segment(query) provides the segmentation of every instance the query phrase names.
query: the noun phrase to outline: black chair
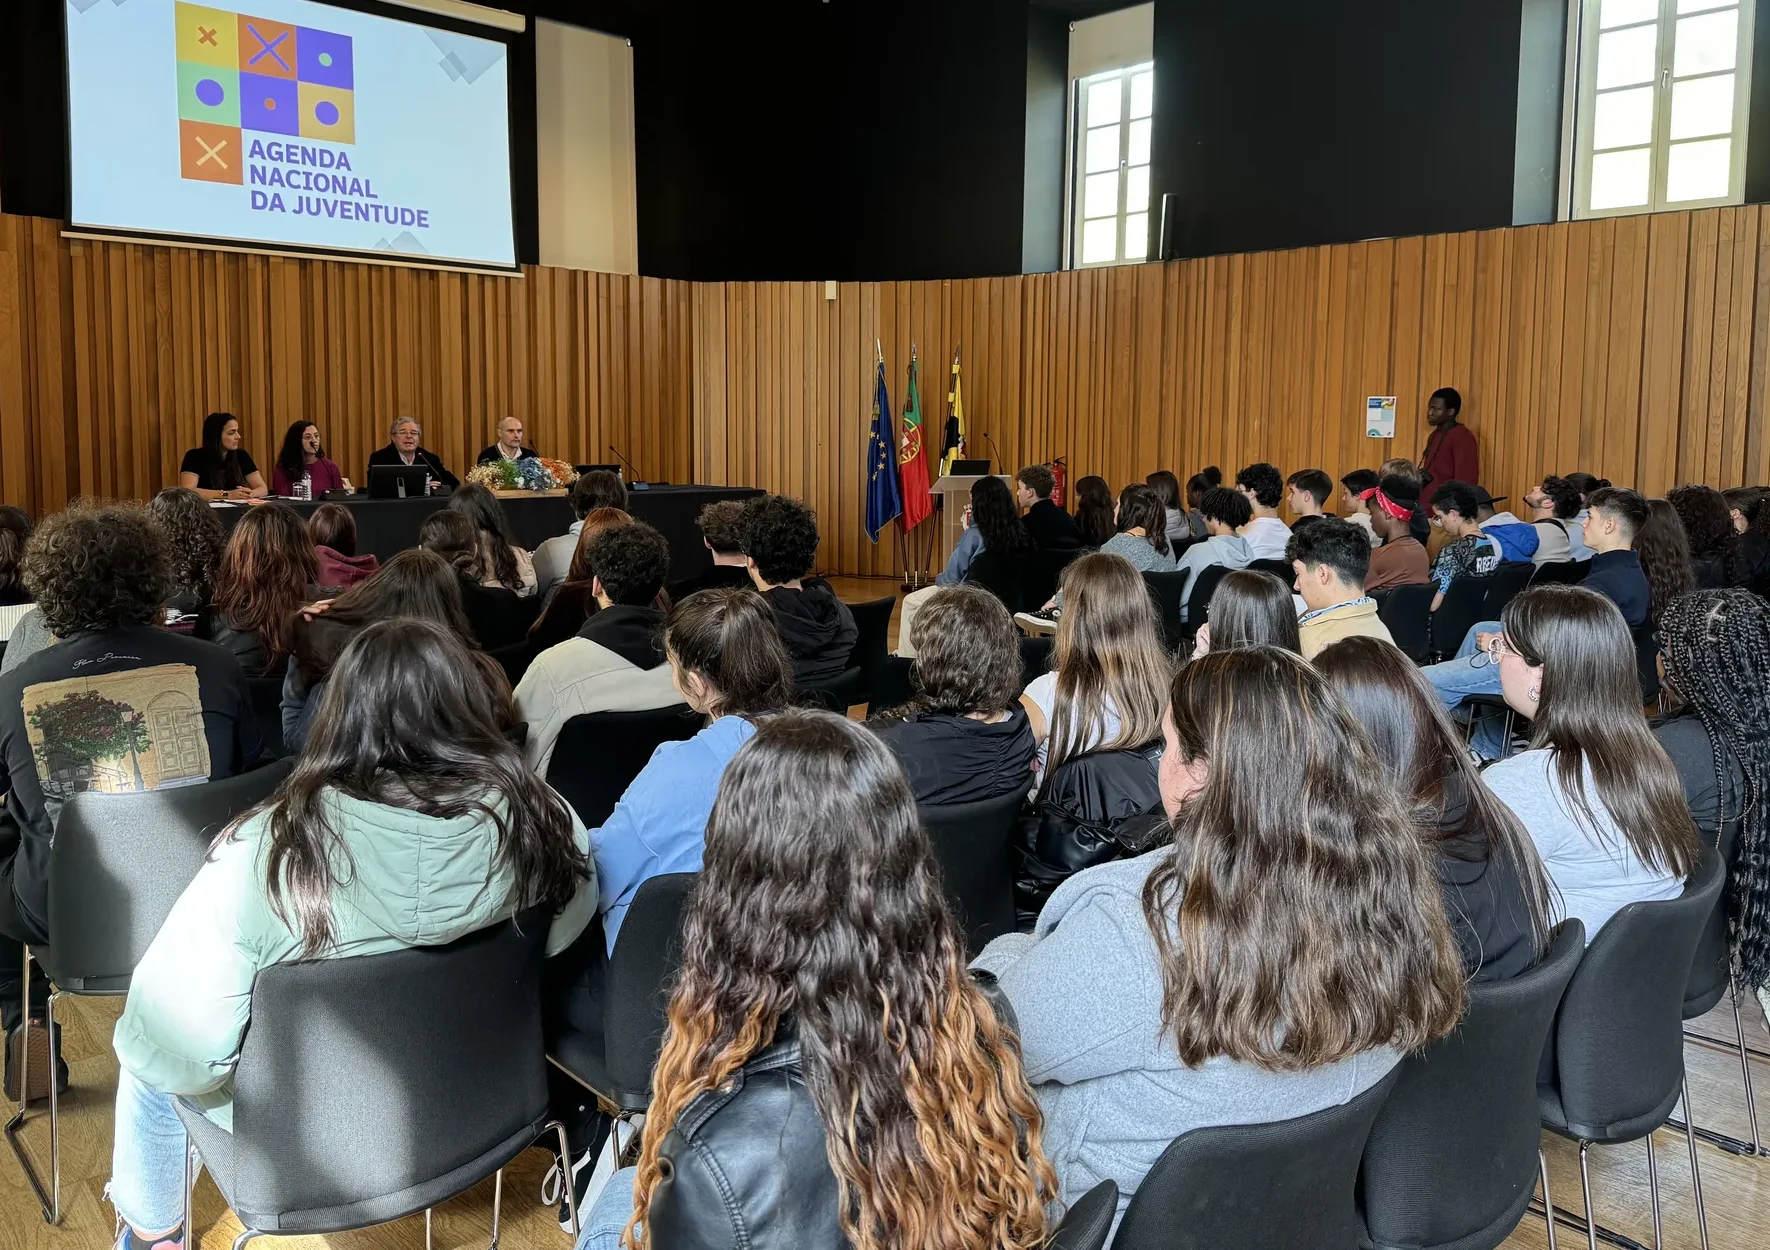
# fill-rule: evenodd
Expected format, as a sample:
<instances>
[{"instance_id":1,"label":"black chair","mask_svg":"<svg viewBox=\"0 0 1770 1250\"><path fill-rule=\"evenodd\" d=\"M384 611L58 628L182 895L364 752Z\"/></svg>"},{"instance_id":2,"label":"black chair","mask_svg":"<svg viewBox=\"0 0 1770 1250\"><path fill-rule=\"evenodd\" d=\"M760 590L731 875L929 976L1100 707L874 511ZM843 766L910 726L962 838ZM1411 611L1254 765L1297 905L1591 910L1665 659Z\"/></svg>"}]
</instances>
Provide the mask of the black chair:
<instances>
[{"instance_id":1,"label":"black chair","mask_svg":"<svg viewBox=\"0 0 1770 1250\"><path fill-rule=\"evenodd\" d=\"M553 1039L548 1058L560 1071L596 1095L623 1120L646 1110L651 1098L651 1080L664 1033L669 986L681 961L681 913L699 874L679 873L654 876L641 884L623 920L613 954L604 965L601 1031L567 1032Z\"/></svg>"},{"instance_id":2,"label":"black chair","mask_svg":"<svg viewBox=\"0 0 1770 1250\"><path fill-rule=\"evenodd\" d=\"M441 947L417 947L383 954L280 964L260 972L253 986L250 1021L233 1075L233 1129L226 1131L183 1102L174 1104L199 1158L244 1229L235 1248L258 1236L329 1233L367 1227L426 1211L426 1246L430 1246L430 1208L496 1175L491 1242L497 1244L503 1167L549 1131L566 1150L564 1127L550 1120L540 1001L541 962L549 925L541 908ZM576 1202L569 1205L575 1235Z\"/></svg>"},{"instance_id":3,"label":"black chair","mask_svg":"<svg viewBox=\"0 0 1770 1250\"><path fill-rule=\"evenodd\" d=\"M1024 788L997 798L971 803L921 806L920 813L940 866L947 896L966 934L969 949L974 956L994 937L1015 930L1015 915L1011 850L1018 815L1026 799Z\"/></svg>"},{"instance_id":4,"label":"black chair","mask_svg":"<svg viewBox=\"0 0 1770 1250\"><path fill-rule=\"evenodd\" d=\"M488 652L502 667L513 690L520 683L537 654L534 644L527 641L522 641Z\"/></svg>"},{"instance_id":5,"label":"black chair","mask_svg":"<svg viewBox=\"0 0 1770 1250\"><path fill-rule=\"evenodd\" d=\"M1288 588L1294 591L1296 579L1295 570L1287 560L1266 558L1253 561L1246 567L1252 571L1269 573L1276 577Z\"/></svg>"},{"instance_id":6,"label":"black chair","mask_svg":"<svg viewBox=\"0 0 1770 1250\"><path fill-rule=\"evenodd\" d=\"M1555 930L1544 958L1531 970L1510 980L1473 984L1464 1018L1455 1032L1403 1061L1400 1080L1378 1114L1365 1150L1358 1191L1365 1232L1359 1244L1373 1250L1491 1250L1505 1241L1529 1207L1539 1175L1544 1175L1536 1086L1540 1057L1564 990L1584 954L1584 927L1578 920L1566 920Z\"/></svg>"},{"instance_id":7,"label":"black chair","mask_svg":"<svg viewBox=\"0 0 1770 1250\"><path fill-rule=\"evenodd\" d=\"M821 684L797 689L793 699L797 705L829 711L845 716L850 707L862 702L861 673L860 668L849 668L837 677Z\"/></svg>"},{"instance_id":8,"label":"black chair","mask_svg":"<svg viewBox=\"0 0 1770 1250\"><path fill-rule=\"evenodd\" d=\"M871 705L876 701L878 681L889 654L889 623L899 599L895 594L872 601L848 605L858 631L849 664L860 669L860 698L856 701Z\"/></svg>"},{"instance_id":9,"label":"black chair","mask_svg":"<svg viewBox=\"0 0 1770 1250\"><path fill-rule=\"evenodd\" d=\"M1501 564L1495 569L1482 610L1484 620L1498 620L1507 604L1519 593L1531 584L1538 567L1529 561L1509 561Z\"/></svg>"},{"instance_id":10,"label":"black chair","mask_svg":"<svg viewBox=\"0 0 1770 1250\"><path fill-rule=\"evenodd\" d=\"M1181 617L1187 575L1179 572L1156 572L1144 571L1143 577L1157 606L1164 642L1170 652L1179 647L1184 635L1184 627Z\"/></svg>"},{"instance_id":11,"label":"black chair","mask_svg":"<svg viewBox=\"0 0 1770 1250\"><path fill-rule=\"evenodd\" d=\"M985 549L975 557L967 573L966 583L983 587L1000 600L1011 614L1026 610L1029 605L1025 587L1030 578L1028 571L1032 557L1008 557ZM1030 606L1035 608L1040 606L1051 596L1047 594L1044 598L1031 602Z\"/></svg>"},{"instance_id":12,"label":"black chair","mask_svg":"<svg viewBox=\"0 0 1770 1250\"><path fill-rule=\"evenodd\" d=\"M1492 581L1491 576L1454 577L1438 609L1431 614L1431 651L1437 659L1446 659L1454 657L1470 628L1488 618L1483 614L1486 597Z\"/></svg>"},{"instance_id":13,"label":"black chair","mask_svg":"<svg viewBox=\"0 0 1770 1250\"><path fill-rule=\"evenodd\" d=\"M914 660L892 655L887 657L877 676L875 685L869 705L869 716L899 708L909 702L913 695L912 673Z\"/></svg>"},{"instance_id":14,"label":"black chair","mask_svg":"<svg viewBox=\"0 0 1770 1250\"><path fill-rule=\"evenodd\" d=\"M1028 557L1021 568L1024 609L1036 609L1051 599L1060 585L1063 572L1074 560L1089 552L1090 548L1077 548L1068 550L1041 550Z\"/></svg>"},{"instance_id":15,"label":"black chair","mask_svg":"<svg viewBox=\"0 0 1770 1250\"><path fill-rule=\"evenodd\" d=\"M691 739L706 723L705 718L682 704L647 711L590 713L569 718L561 728L546 774L546 782L568 801L586 828L596 829L607 820L621 796L663 742Z\"/></svg>"},{"instance_id":16,"label":"black chair","mask_svg":"<svg viewBox=\"0 0 1770 1250\"><path fill-rule=\"evenodd\" d=\"M233 819L271 794L291 771L292 763L281 761L252 772L200 785L129 794L77 793L61 808L50 852L48 946L26 947L24 994L28 1003L30 966L33 956L52 986L44 1021L54 1037L56 1005L62 996L122 996L128 992L134 970L176 902L202 866L214 837ZM46 1187L19 1139L27 1118L23 1103L3 1130L50 1224L60 1222L60 1119L55 1080L49 1082L50 1169Z\"/></svg>"},{"instance_id":17,"label":"black chair","mask_svg":"<svg viewBox=\"0 0 1770 1250\"><path fill-rule=\"evenodd\" d=\"M1632 629L1631 634L1634 644L1643 706L1658 703L1662 687L1658 662L1660 649L1655 628L1650 620Z\"/></svg>"},{"instance_id":18,"label":"black chair","mask_svg":"<svg viewBox=\"0 0 1770 1250\"><path fill-rule=\"evenodd\" d=\"M1187 594L1186 625L1187 638L1182 640L1183 644L1196 634L1199 627L1208 621L1208 605L1221 581L1232 570L1226 565L1208 565L1193 574L1191 586Z\"/></svg>"},{"instance_id":19,"label":"black chair","mask_svg":"<svg viewBox=\"0 0 1770 1250\"><path fill-rule=\"evenodd\" d=\"M1054 644L1054 636L1023 636L1019 641L1022 670L1022 690L1049 670Z\"/></svg>"},{"instance_id":20,"label":"black chair","mask_svg":"<svg viewBox=\"0 0 1770 1250\"><path fill-rule=\"evenodd\" d=\"M1106 1180L1093 1187L1070 1207L1060 1225L1053 1232L1045 1250L1104 1250L1116 1210L1118 1189L1114 1181Z\"/></svg>"},{"instance_id":21,"label":"black chair","mask_svg":"<svg viewBox=\"0 0 1770 1250\"><path fill-rule=\"evenodd\" d=\"M1362 1153L1380 1108L1401 1074L1399 1066L1374 1085L1345 1104L1293 1119L1265 1124L1200 1129L1183 1135L1164 1151L1133 1195L1114 1241L1115 1250L1356 1250L1360 1231L1354 1191Z\"/></svg>"},{"instance_id":22,"label":"black chair","mask_svg":"<svg viewBox=\"0 0 1770 1250\"><path fill-rule=\"evenodd\" d=\"M289 754L283 740L281 716L281 703L284 680L281 675L247 677L247 684L250 707L258 726L264 748L271 757L281 759Z\"/></svg>"},{"instance_id":23,"label":"black chair","mask_svg":"<svg viewBox=\"0 0 1770 1250\"><path fill-rule=\"evenodd\" d=\"M1592 1144L1617 1144L1647 1138L1650 1191L1655 1228L1660 1226L1658 1180L1652 1145L1654 1132L1665 1124L1682 1093L1687 1119L1692 1118L1683 1057L1683 1004L1695 950L1721 892L1724 875L1718 854L1709 850L1677 900L1626 905L1605 924L1590 945L1566 991L1543 1064L1553 1060L1553 1073L1539 1076L1538 1101L1543 1127L1579 1143L1585 1218L1580 1222L1556 1208L1555 1218L1595 1239L1598 1234L1587 1172L1587 1152ZM1695 1133L1686 1126L1695 1204L1702 1245L1708 1244Z\"/></svg>"},{"instance_id":24,"label":"black chair","mask_svg":"<svg viewBox=\"0 0 1770 1250\"><path fill-rule=\"evenodd\" d=\"M1426 661L1431 649L1432 614L1429 606L1436 590L1432 582L1412 585L1399 585L1379 592L1379 618L1390 631L1397 647L1417 663Z\"/></svg>"}]
</instances>

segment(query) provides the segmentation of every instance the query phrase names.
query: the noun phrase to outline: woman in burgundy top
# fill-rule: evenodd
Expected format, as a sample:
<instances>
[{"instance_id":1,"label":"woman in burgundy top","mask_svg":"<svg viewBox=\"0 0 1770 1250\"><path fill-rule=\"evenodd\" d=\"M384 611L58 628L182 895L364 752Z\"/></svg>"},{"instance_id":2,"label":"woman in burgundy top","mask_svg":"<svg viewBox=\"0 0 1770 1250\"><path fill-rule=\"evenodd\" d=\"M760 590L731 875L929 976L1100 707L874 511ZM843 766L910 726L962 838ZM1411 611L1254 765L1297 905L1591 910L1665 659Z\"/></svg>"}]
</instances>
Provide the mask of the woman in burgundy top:
<instances>
[{"instance_id":1,"label":"woman in burgundy top","mask_svg":"<svg viewBox=\"0 0 1770 1250\"><path fill-rule=\"evenodd\" d=\"M343 489L347 486L336 463L324 455L318 426L306 421L298 421L289 427L273 470L271 486L273 494L284 497L294 497L297 485L306 479L311 488L307 498L320 499L329 490Z\"/></svg>"}]
</instances>

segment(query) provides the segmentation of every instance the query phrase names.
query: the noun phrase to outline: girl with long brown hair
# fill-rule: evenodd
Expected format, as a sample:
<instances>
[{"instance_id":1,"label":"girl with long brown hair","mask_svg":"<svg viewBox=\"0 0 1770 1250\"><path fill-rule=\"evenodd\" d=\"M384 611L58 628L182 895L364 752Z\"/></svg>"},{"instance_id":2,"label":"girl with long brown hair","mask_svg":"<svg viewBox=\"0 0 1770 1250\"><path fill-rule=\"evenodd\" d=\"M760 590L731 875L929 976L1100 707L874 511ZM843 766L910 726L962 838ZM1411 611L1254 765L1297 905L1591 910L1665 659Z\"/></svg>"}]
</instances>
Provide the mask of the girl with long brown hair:
<instances>
[{"instance_id":1,"label":"girl with long brown hair","mask_svg":"<svg viewBox=\"0 0 1770 1250\"><path fill-rule=\"evenodd\" d=\"M1512 709L1533 723L1531 748L1493 766L1482 775L1495 794L1523 821L1561 898L1555 919L1574 916L1584 923L1588 945L1613 914L1629 903L1676 898L1703 852L1678 772L1649 729L1642 711L1634 641L1614 601L1585 587L1551 585L1526 590L1506 605L1502 632L1489 653L1497 656L1503 697Z\"/></svg>"},{"instance_id":2,"label":"girl with long brown hair","mask_svg":"<svg viewBox=\"0 0 1770 1250\"><path fill-rule=\"evenodd\" d=\"M1347 703L1374 745L1379 762L1437 850L1435 865L1466 972L1476 981L1508 979L1530 969L1547 945L1550 888L1541 862L1521 822L1487 788L1436 694L1417 667L1389 641L1357 636L1331 644L1314 657L1316 667Z\"/></svg>"},{"instance_id":3,"label":"girl with long brown hair","mask_svg":"<svg viewBox=\"0 0 1770 1250\"><path fill-rule=\"evenodd\" d=\"M312 539L302 516L292 508L275 502L251 507L238 522L228 540L215 581L214 609L209 638L234 654L249 675L267 674L279 666L290 649L289 625L296 608L317 595L318 561Z\"/></svg>"},{"instance_id":4,"label":"girl with long brown hair","mask_svg":"<svg viewBox=\"0 0 1770 1250\"><path fill-rule=\"evenodd\" d=\"M1059 620L1052 657L1053 670L1032 681L1021 698L1040 748L1039 769L1044 776L1068 758L1093 750L1143 746L1159 738L1161 715L1172 667L1161 638L1155 608L1142 576L1125 558L1096 552L1073 561L1064 572L1062 585L1065 608Z\"/></svg>"},{"instance_id":5,"label":"girl with long brown hair","mask_svg":"<svg viewBox=\"0 0 1770 1250\"><path fill-rule=\"evenodd\" d=\"M830 713L794 710L763 722L727 768L707 829L704 865L683 917L683 964L672 994L639 1165L609 1183L579 1245L586 1250L694 1245L778 1250L846 1246L859 1250L1034 1250L1046 1242L1045 1209L1057 1186L1041 1148L1041 1119L1012 1035L966 972L964 938L945 904L938 868L904 776L887 748L862 727Z\"/></svg>"},{"instance_id":6,"label":"girl with long brown hair","mask_svg":"<svg viewBox=\"0 0 1770 1250\"><path fill-rule=\"evenodd\" d=\"M1405 1054L1454 1028L1466 997L1459 956L1419 830L1346 704L1302 657L1277 647L1215 652L1185 665L1172 681L1161 769L1161 799L1172 825L1172 844L1143 855L1083 870L1058 887L1042 910L1033 934L1010 934L992 941L974 965L995 974L1015 1011L1027 1075L1038 1091L1045 1118L1044 1145L1070 1202L1104 1179L1117 1181L1122 1211L1168 1142L1197 1127L1281 1121L1344 1103L1380 1080Z\"/></svg>"}]
</instances>

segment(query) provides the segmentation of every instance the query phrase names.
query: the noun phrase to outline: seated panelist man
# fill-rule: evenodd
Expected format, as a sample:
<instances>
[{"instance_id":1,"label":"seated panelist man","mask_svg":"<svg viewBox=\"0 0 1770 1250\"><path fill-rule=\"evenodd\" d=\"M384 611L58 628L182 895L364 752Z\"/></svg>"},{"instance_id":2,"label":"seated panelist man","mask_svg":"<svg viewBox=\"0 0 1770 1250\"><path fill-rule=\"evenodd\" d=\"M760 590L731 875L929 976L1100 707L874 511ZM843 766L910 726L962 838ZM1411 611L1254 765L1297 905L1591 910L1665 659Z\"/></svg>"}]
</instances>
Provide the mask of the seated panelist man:
<instances>
[{"instance_id":1,"label":"seated panelist man","mask_svg":"<svg viewBox=\"0 0 1770 1250\"><path fill-rule=\"evenodd\" d=\"M390 428L390 442L388 446L370 454L367 461L370 470L378 466L420 465L426 468L429 474L431 491L440 486L454 489L460 485L459 479L446 469L438 456L422 447L422 428L414 418L400 417L395 420Z\"/></svg>"},{"instance_id":2,"label":"seated panelist man","mask_svg":"<svg viewBox=\"0 0 1770 1250\"><path fill-rule=\"evenodd\" d=\"M475 463L479 465L494 463L500 460L513 461L537 458L537 452L523 444L524 426L520 419L508 415L498 425L498 441L480 452Z\"/></svg>"}]
</instances>

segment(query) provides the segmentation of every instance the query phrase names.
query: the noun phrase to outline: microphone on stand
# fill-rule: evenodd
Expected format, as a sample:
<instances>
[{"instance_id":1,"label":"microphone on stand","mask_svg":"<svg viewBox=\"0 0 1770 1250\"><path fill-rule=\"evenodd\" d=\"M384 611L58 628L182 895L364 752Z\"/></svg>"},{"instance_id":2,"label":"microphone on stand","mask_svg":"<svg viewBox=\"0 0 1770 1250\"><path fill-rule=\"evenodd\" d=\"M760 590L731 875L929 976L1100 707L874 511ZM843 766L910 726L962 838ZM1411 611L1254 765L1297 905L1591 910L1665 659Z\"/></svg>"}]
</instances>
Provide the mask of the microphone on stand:
<instances>
[{"instance_id":1,"label":"microphone on stand","mask_svg":"<svg viewBox=\"0 0 1770 1250\"><path fill-rule=\"evenodd\" d=\"M616 456L632 476L632 480L628 483L634 489L646 489L647 483L640 479L636 469L628 458L617 449L614 445L610 444L607 449Z\"/></svg>"},{"instance_id":2,"label":"microphone on stand","mask_svg":"<svg viewBox=\"0 0 1770 1250\"><path fill-rule=\"evenodd\" d=\"M983 432L982 436L989 444L996 458L997 468L997 472L1005 471L1005 464L1000 455L999 450L994 443L991 435L987 432Z\"/></svg>"}]
</instances>

